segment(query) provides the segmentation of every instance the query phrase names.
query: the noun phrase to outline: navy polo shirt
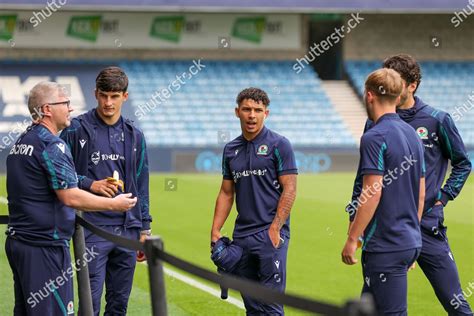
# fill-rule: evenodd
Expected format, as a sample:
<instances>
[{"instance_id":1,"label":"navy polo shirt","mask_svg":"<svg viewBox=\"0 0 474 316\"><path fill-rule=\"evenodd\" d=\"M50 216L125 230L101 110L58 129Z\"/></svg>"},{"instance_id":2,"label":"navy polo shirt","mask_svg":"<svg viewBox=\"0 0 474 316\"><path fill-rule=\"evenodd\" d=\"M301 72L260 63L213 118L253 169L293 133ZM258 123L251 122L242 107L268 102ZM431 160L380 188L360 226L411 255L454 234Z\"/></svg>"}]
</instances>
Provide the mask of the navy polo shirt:
<instances>
[{"instance_id":1,"label":"navy polo shirt","mask_svg":"<svg viewBox=\"0 0 474 316\"><path fill-rule=\"evenodd\" d=\"M361 175L383 175L381 186L372 188L372 192L376 190L382 190L382 195L374 216L365 230L363 250L370 252L390 252L401 251L421 247L420 225L417 217L419 196L419 185L421 177L424 177L424 167L423 146L415 130L409 125L401 120L396 113L384 114L377 122L376 125L364 134L361 139L360 153L361 157ZM362 193L359 198L361 204L368 198Z\"/></svg>"},{"instance_id":2,"label":"navy polo shirt","mask_svg":"<svg viewBox=\"0 0 474 316\"><path fill-rule=\"evenodd\" d=\"M97 123L95 142L92 146L91 155L88 171L88 177L96 180L100 180L112 177L114 171L118 171L120 179L126 183L125 162L125 147L123 121L122 116L114 125L107 125L98 115L96 111L94 117ZM100 216L104 217L109 225L124 225L125 213L109 211L101 211ZM87 214L86 218L98 216L100 214Z\"/></svg>"},{"instance_id":3,"label":"navy polo shirt","mask_svg":"<svg viewBox=\"0 0 474 316\"><path fill-rule=\"evenodd\" d=\"M12 148L7 158L7 186L9 217L9 226L6 234L13 238L17 239L32 245L43 246L68 246L74 230L75 216L74 210L64 205L57 197L55 190L76 188L78 182L72 157L68 147L65 142L53 134L43 125L32 125L21 135Z\"/></svg>"},{"instance_id":4,"label":"navy polo shirt","mask_svg":"<svg viewBox=\"0 0 474 316\"><path fill-rule=\"evenodd\" d=\"M276 214L277 206L283 189L277 177L288 174L297 174L297 167L292 147L288 139L264 127L253 140L248 141L241 135L226 145L223 152L222 171L224 179L234 181L235 188L237 215L233 236L234 238L247 236L269 228ZM289 237L289 217L281 231Z\"/></svg>"}]
</instances>

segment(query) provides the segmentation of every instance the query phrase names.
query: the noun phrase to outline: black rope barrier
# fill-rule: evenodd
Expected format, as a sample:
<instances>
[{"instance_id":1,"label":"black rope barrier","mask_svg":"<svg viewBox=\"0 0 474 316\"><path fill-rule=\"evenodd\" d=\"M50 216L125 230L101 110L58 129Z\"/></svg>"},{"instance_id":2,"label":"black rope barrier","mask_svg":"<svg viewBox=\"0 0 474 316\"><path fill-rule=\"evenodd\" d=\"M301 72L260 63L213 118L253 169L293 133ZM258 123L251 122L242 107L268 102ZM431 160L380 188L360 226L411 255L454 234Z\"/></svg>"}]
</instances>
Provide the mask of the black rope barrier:
<instances>
[{"instance_id":1,"label":"black rope barrier","mask_svg":"<svg viewBox=\"0 0 474 316\"><path fill-rule=\"evenodd\" d=\"M144 245L140 242L136 240L133 240L112 234L99 228L91 223L90 223L81 217L76 214L76 222L85 228L97 235L120 246L131 250L140 251L144 251Z\"/></svg>"},{"instance_id":2,"label":"black rope barrier","mask_svg":"<svg viewBox=\"0 0 474 316\"><path fill-rule=\"evenodd\" d=\"M366 312L363 307L358 305L358 301L353 301L349 302L343 307L316 301L290 294L282 293L263 286L256 282L239 278L229 275L221 275L205 269L165 252L161 248L153 247L153 255L165 262L184 271L201 278L220 285L222 287L231 288L249 296L264 302L281 304L307 311L321 314L338 316L339 315L373 315L373 309L369 307ZM92 232L103 238L115 243L123 247L135 250L144 250L143 244L137 241L127 239L110 233L103 230L88 222L79 216L76 216L78 223ZM362 302L361 305L368 305L368 302ZM356 312L350 312L357 310Z\"/></svg>"},{"instance_id":3,"label":"black rope barrier","mask_svg":"<svg viewBox=\"0 0 474 316\"><path fill-rule=\"evenodd\" d=\"M366 298L359 300L353 300L346 303L343 307L313 300L299 296L279 292L266 287L254 281L238 278L234 276L223 274L218 274L181 259L168 253L163 250L162 241L156 237L149 240L145 241L145 245L138 241L118 236L103 230L82 218L82 217L76 214L76 223L82 226L97 235L122 247L134 250L146 251L148 257L151 256L148 260L151 264L159 259L181 270L211 282L219 285L224 288L231 288L251 297L266 303L276 303L315 313L334 316L345 315L355 316L376 315L375 309L371 300ZM0 216L0 224L8 224L8 216ZM164 292L158 300L164 305ZM155 315L166 315L166 306L163 312ZM151 293L153 301L156 297Z\"/></svg>"},{"instance_id":4,"label":"black rope barrier","mask_svg":"<svg viewBox=\"0 0 474 316\"><path fill-rule=\"evenodd\" d=\"M157 251L156 253L159 258L168 263L182 270L227 288L231 288L237 290L245 295L267 303L275 303L293 307L306 311L330 315L346 315L343 308L338 306L311 300L306 298L300 297L290 294L285 294L263 286L256 282L242 279L228 275L220 275L192 264L167 253L163 251Z\"/></svg>"}]
</instances>

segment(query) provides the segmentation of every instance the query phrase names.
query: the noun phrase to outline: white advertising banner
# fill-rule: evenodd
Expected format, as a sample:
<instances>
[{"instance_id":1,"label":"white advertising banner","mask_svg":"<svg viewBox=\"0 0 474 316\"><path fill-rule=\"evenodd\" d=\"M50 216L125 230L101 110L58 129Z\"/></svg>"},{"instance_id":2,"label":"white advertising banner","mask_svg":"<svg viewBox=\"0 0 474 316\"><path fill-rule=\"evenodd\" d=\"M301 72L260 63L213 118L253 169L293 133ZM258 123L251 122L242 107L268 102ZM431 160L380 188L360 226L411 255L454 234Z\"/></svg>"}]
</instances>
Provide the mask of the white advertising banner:
<instances>
[{"instance_id":1,"label":"white advertising banner","mask_svg":"<svg viewBox=\"0 0 474 316\"><path fill-rule=\"evenodd\" d=\"M297 50L301 48L301 16L296 14L271 14L267 15L247 14L185 14L121 13L61 12L61 9L47 7L38 11L0 12L0 47L37 48L76 48L167 49L211 49L231 47L237 49L274 49Z\"/></svg>"}]
</instances>

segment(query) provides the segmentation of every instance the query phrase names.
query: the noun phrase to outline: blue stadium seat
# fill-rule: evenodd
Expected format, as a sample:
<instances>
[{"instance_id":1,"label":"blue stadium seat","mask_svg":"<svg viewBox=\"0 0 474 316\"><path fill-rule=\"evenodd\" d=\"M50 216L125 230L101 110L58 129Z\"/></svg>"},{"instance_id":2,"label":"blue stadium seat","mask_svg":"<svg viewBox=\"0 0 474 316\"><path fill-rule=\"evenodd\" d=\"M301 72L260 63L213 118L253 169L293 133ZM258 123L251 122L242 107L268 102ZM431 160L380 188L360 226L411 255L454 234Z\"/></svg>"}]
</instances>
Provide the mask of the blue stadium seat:
<instances>
[{"instance_id":1,"label":"blue stadium seat","mask_svg":"<svg viewBox=\"0 0 474 316\"><path fill-rule=\"evenodd\" d=\"M269 127L289 138L294 146L315 146L345 148L356 148L356 141L348 131L339 115L335 110L321 86L321 82L316 73L310 66L297 75L292 68L294 61L204 61L205 69L190 79L178 89L173 90L173 94L164 102L148 113L138 123L145 133L150 145L171 146L218 146L217 139L218 131L231 131L231 136L236 138L240 133L238 121L233 114L236 95L244 88L252 86L259 87L267 91L271 100L270 110L271 114L267 122ZM129 76L131 93L130 98L132 106L136 109L148 102L154 94L169 87L178 75L188 71L193 61L124 61L121 65ZM359 63L348 63L354 71L361 71Z\"/></svg>"},{"instance_id":2,"label":"blue stadium seat","mask_svg":"<svg viewBox=\"0 0 474 316\"><path fill-rule=\"evenodd\" d=\"M423 78L417 93L426 103L445 111L451 114L455 113L457 108L472 108L468 102L468 97L473 96L472 83L474 80L474 62L465 61L457 62L449 62L427 61L421 63ZM365 79L370 72L380 67L381 63L377 61L346 61L346 71L353 85L362 97ZM462 116L456 123L457 127L467 147L474 147L474 112L472 109L464 112ZM474 104L472 100L470 104Z\"/></svg>"}]
</instances>

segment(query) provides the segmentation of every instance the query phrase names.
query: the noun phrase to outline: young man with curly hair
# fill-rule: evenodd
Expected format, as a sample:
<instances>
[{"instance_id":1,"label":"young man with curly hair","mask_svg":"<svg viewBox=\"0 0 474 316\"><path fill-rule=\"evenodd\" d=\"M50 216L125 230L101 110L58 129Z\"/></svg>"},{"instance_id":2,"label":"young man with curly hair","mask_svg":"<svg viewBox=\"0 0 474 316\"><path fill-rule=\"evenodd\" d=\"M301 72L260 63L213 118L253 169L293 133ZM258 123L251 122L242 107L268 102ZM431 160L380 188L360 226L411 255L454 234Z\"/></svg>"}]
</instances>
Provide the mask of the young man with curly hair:
<instances>
[{"instance_id":1,"label":"young man with curly hair","mask_svg":"<svg viewBox=\"0 0 474 316\"><path fill-rule=\"evenodd\" d=\"M233 234L233 243L242 248L242 255L234 272L238 276L253 280L273 289L284 292L286 284L286 263L290 234L289 217L296 195L297 169L292 146L286 138L265 127L264 122L269 113L268 108L270 101L266 93L259 88L249 88L239 92L235 114L240 120L242 134L227 144L224 148L222 166L223 179L216 203L211 233L211 248L221 237L220 231L230 213L235 197L238 214ZM243 295L247 315L284 315L283 305L263 303Z\"/></svg>"}]
</instances>

